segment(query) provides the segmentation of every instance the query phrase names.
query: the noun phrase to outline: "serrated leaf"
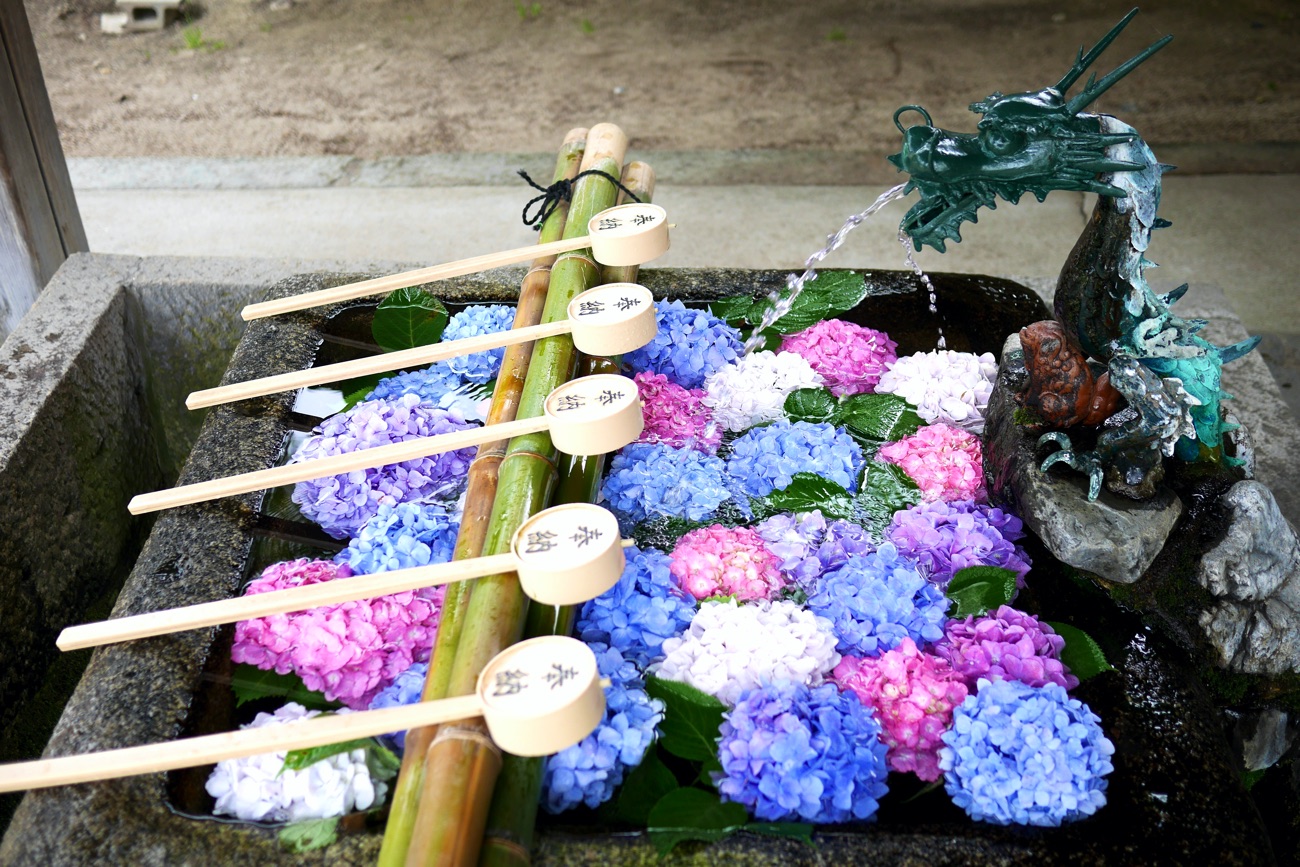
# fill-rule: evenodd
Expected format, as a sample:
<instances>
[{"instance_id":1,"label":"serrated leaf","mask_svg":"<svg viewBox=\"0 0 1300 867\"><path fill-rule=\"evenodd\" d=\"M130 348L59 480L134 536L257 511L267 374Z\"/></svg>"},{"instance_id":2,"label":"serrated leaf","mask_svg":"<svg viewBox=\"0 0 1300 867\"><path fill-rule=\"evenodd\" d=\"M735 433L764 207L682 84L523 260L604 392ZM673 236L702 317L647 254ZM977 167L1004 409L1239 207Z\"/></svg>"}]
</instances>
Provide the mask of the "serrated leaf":
<instances>
[{"instance_id":1,"label":"serrated leaf","mask_svg":"<svg viewBox=\"0 0 1300 867\"><path fill-rule=\"evenodd\" d=\"M650 812L656 803L679 785L672 771L667 768L659 757L657 749L653 747L646 752L641 763L628 774L614 803L614 818L638 826L644 826L648 823Z\"/></svg>"},{"instance_id":2,"label":"serrated leaf","mask_svg":"<svg viewBox=\"0 0 1300 867\"><path fill-rule=\"evenodd\" d=\"M1108 661L1100 647L1088 634L1068 624L1053 622L1046 623L1066 641L1060 655L1061 661L1080 681L1084 681L1104 672L1117 670Z\"/></svg>"},{"instance_id":3,"label":"serrated leaf","mask_svg":"<svg viewBox=\"0 0 1300 867\"><path fill-rule=\"evenodd\" d=\"M831 317L837 316L854 308L870 293L863 274L847 270L822 272L818 281L821 285L820 289Z\"/></svg>"},{"instance_id":4,"label":"serrated leaf","mask_svg":"<svg viewBox=\"0 0 1300 867\"><path fill-rule=\"evenodd\" d=\"M680 788L663 796L650 811L647 830L661 856L669 854L677 843L688 840L715 842L741 829L747 823L748 813L742 805L723 801L715 794L696 788Z\"/></svg>"},{"instance_id":5,"label":"serrated leaf","mask_svg":"<svg viewBox=\"0 0 1300 867\"><path fill-rule=\"evenodd\" d=\"M717 739L726 707L721 701L687 684L651 676L646 678L646 691L651 697L660 699L665 705L664 716L658 727L661 746L673 755L690 760L706 762L706 767L720 768L717 757Z\"/></svg>"},{"instance_id":6,"label":"serrated leaf","mask_svg":"<svg viewBox=\"0 0 1300 867\"><path fill-rule=\"evenodd\" d=\"M798 840L810 846L815 846L812 836L814 829L813 824L794 822L750 822L745 825L743 830L766 835Z\"/></svg>"},{"instance_id":7,"label":"serrated leaf","mask_svg":"<svg viewBox=\"0 0 1300 867\"><path fill-rule=\"evenodd\" d=\"M991 566L975 566L957 570L945 591L953 606L950 616L958 618L983 615L988 611L1009 603L1017 593L1016 583L1017 573L1012 570Z\"/></svg>"},{"instance_id":8,"label":"serrated leaf","mask_svg":"<svg viewBox=\"0 0 1300 867\"><path fill-rule=\"evenodd\" d=\"M236 699L236 707L251 701L269 697L275 697L298 703L310 709L330 710L339 707L339 703L327 701L322 694L309 690L298 676L290 674L281 675L272 670L262 670L247 664L235 664L232 672L231 687Z\"/></svg>"},{"instance_id":9,"label":"serrated leaf","mask_svg":"<svg viewBox=\"0 0 1300 867\"><path fill-rule=\"evenodd\" d=\"M839 406L834 418L834 423L848 427L852 433L858 433L878 444L896 441L912 434L925 423L906 400L896 395L888 394L861 394L848 397Z\"/></svg>"},{"instance_id":10,"label":"serrated leaf","mask_svg":"<svg viewBox=\"0 0 1300 867\"><path fill-rule=\"evenodd\" d=\"M377 344L386 351L396 351L436 343L440 338L449 318L447 310L438 299L422 289L404 288L395 291L382 301L376 309L372 322L372 334Z\"/></svg>"},{"instance_id":11,"label":"serrated leaf","mask_svg":"<svg viewBox=\"0 0 1300 867\"><path fill-rule=\"evenodd\" d=\"M827 388L800 388L788 394L783 405L784 411L791 421L806 421L812 423L830 422L837 414L839 403Z\"/></svg>"},{"instance_id":12,"label":"serrated leaf","mask_svg":"<svg viewBox=\"0 0 1300 867\"><path fill-rule=\"evenodd\" d=\"M299 854L326 847L337 840L338 817L292 823L280 829L279 841L282 848L289 852Z\"/></svg>"},{"instance_id":13,"label":"serrated leaf","mask_svg":"<svg viewBox=\"0 0 1300 867\"><path fill-rule=\"evenodd\" d=\"M920 489L900 466L883 462L871 461L865 466L859 493L854 501L855 509L854 520L866 529L871 537L877 541L881 539L894 514L921 501Z\"/></svg>"},{"instance_id":14,"label":"serrated leaf","mask_svg":"<svg viewBox=\"0 0 1300 867\"><path fill-rule=\"evenodd\" d=\"M812 473L802 472L794 474L791 484L782 490L772 492L764 497L751 499L751 507L757 519L761 520L776 514L787 512L795 513L820 510L825 517L832 519L852 519L856 511L855 501L845 488L833 481Z\"/></svg>"},{"instance_id":15,"label":"serrated leaf","mask_svg":"<svg viewBox=\"0 0 1300 867\"><path fill-rule=\"evenodd\" d=\"M356 749L364 749L376 744L371 738L363 738L338 743L303 749L288 752L281 772L302 770L320 761L342 753L349 753Z\"/></svg>"},{"instance_id":16,"label":"serrated leaf","mask_svg":"<svg viewBox=\"0 0 1300 867\"><path fill-rule=\"evenodd\" d=\"M709 303L709 309L712 315L735 327L749 322L749 315L756 305L755 299L748 295L737 295L718 299Z\"/></svg>"},{"instance_id":17,"label":"serrated leaf","mask_svg":"<svg viewBox=\"0 0 1300 867\"><path fill-rule=\"evenodd\" d=\"M867 293L864 276L853 271L820 271L815 279L805 284L800 294L794 301L789 312L774 323L772 329L782 334L788 334L801 331L825 319L834 317L853 308Z\"/></svg>"}]
</instances>

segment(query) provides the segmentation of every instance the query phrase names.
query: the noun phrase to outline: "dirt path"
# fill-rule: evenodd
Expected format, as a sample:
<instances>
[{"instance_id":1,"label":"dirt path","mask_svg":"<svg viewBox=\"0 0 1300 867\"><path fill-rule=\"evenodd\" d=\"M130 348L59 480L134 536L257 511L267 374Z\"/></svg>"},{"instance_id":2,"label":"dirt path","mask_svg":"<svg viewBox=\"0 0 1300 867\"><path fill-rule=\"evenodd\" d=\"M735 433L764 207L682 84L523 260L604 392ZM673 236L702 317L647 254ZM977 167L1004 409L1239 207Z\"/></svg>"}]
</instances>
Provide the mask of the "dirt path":
<instances>
[{"instance_id":1,"label":"dirt path","mask_svg":"<svg viewBox=\"0 0 1300 867\"><path fill-rule=\"evenodd\" d=\"M1058 80L1079 44L1093 42L1132 5L1130 0L1061 4L1027 0L868 2L857 0L530 0L299 0L208 0L190 35L201 47L187 48L182 25L160 33L110 37L99 33L97 12L107 0L25 0L68 156L238 156L344 154L366 157L444 152L534 152L554 150L567 127L609 119L624 126L637 149L813 148L888 153L897 148L891 112L904 103L923 103L941 126L971 128L966 104L996 89L1009 91L1043 87ZM1255 2L1166 2L1141 13L1103 61L1104 73L1164 33L1175 33L1173 45L1098 103L1134 124L1154 143L1300 142L1300 52L1295 3Z\"/></svg>"}]
</instances>

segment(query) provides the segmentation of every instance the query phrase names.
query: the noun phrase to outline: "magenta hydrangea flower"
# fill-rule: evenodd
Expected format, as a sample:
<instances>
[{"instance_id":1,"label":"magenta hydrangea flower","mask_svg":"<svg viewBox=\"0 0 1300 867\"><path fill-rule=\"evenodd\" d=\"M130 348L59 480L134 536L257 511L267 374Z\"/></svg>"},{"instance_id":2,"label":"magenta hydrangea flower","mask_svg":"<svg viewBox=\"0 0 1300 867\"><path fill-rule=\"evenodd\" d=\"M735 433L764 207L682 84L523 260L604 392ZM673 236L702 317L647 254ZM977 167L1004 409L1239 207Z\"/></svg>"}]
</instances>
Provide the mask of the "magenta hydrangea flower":
<instances>
[{"instance_id":1,"label":"magenta hydrangea flower","mask_svg":"<svg viewBox=\"0 0 1300 867\"><path fill-rule=\"evenodd\" d=\"M329 701L337 700L354 709L366 709L374 696L414 663L428 660L438 625L443 587L417 590L237 622L231 658L236 662L298 675L309 689L322 692ZM243 591L247 595L350 578L353 574L348 566L305 558L271 565Z\"/></svg>"},{"instance_id":2,"label":"magenta hydrangea flower","mask_svg":"<svg viewBox=\"0 0 1300 867\"><path fill-rule=\"evenodd\" d=\"M396 463L297 483L292 498L306 517L320 524L334 538L352 537L384 505L434 500L454 501L464 489L468 468L477 450L471 447ZM414 393L393 399L362 402L346 412L325 419L293 456L291 464L476 427L455 410L444 410L422 402Z\"/></svg>"},{"instance_id":3,"label":"magenta hydrangea flower","mask_svg":"<svg viewBox=\"0 0 1300 867\"><path fill-rule=\"evenodd\" d=\"M681 537L672 552L670 570L680 587L697 599L703 599L713 596L733 596L740 601L771 599L787 584L780 567L782 560L766 548L762 536L750 528L731 528L715 525L689 532Z\"/></svg>"},{"instance_id":4,"label":"magenta hydrangea flower","mask_svg":"<svg viewBox=\"0 0 1300 867\"><path fill-rule=\"evenodd\" d=\"M660 443L678 448L692 448L711 455L716 453L723 432L721 426L714 420L712 410L701 401L706 393L703 389L687 389L670 381L665 375L644 371L634 376L641 397L644 429L637 442Z\"/></svg>"},{"instance_id":5,"label":"magenta hydrangea flower","mask_svg":"<svg viewBox=\"0 0 1300 867\"><path fill-rule=\"evenodd\" d=\"M984 503L987 497L983 474L981 439L968 431L945 424L933 424L918 429L916 433L901 440L881 446L876 459L900 466L917 484L925 502L966 500Z\"/></svg>"},{"instance_id":6,"label":"magenta hydrangea flower","mask_svg":"<svg viewBox=\"0 0 1300 867\"><path fill-rule=\"evenodd\" d=\"M1065 640L1036 617L1005 605L982 616L948 621L943 638L933 646L933 651L948 661L972 690L980 678L991 680L1014 680L1037 688L1052 683L1071 690L1079 684L1078 678L1072 675L1059 659Z\"/></svg>"},{"instance_id":7,"label":"magenta hydrangea flower","mask_svg":"<svg viewBox=\"0 0 1300 867\"><path fill-rule=\"evenodd\" d=\"M881 725L881 739L889 748L887 758L889 769L901 772L914 772L921 780L934 781L941 776L937 754L943 745L942 736L951 726L954 710L968 695L967 685L945 660L919 650L911 638L904 638L898 647L873 658L844 657L832 672L831 679L843 689L851 690L867 705L874 708L876 717Z\"/></svg>"},{"instance_id":8,"label":"magenta hydrangea flower","mask_svg":"<svg viewBox=\"0 0 1300 867\"><path fill-rule=\"evenodd\" d=\"M1013 543L1023 537L1023 524L1019 518L998 508L965 501L950 503L936 501L916 505L895 513L886 532L887 538L896 545L899 553L914 560L931 581L945 588L955 573L966 567L985 565L1006 568L1016 572L1018 586L1022 588L1031 563L1025 551Z\"/></svg>"},{"instance_id":9,"label":"magenta hydrangea flower","mask_svg":"<svg viewBox=\"0 0 1300 867\"><path fill-rule=\"evenodd\" d=\"M883 332L837 319L826 319L798 333L785 336L782 343L782 351L797 353L808 361L815 371L822 376L831 392L840 397L856 394L873 392L888 364L897 359L897 344Z\"/></svg>"}]
</instances>

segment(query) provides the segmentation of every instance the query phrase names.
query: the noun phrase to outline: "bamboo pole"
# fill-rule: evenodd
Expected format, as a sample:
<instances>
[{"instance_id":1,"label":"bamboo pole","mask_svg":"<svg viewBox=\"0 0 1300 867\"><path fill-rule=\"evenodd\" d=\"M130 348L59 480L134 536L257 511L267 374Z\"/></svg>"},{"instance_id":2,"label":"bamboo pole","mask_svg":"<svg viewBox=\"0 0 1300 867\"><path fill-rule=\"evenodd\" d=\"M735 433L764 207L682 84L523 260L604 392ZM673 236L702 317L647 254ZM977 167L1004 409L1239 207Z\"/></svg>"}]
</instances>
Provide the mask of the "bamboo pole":
<instances>
[{"instance_id":1,"label":"bamboo pole","mask_svg":"<svg viewBox=\"0 0 1300 867\"><path fill-rule=\"evenodd\" d=\"M530 864L536 818L543 782L545 759L505 755L490 806L479 867L526 867ZM589 456L562 456L560 478L555 503L595 502L605 463L605 455ZM534 603L529 605L524 631L525 638L547 635L570 635L573 631L578 609L573 606L558 607ZM654 170L647 164L633 161L624 168L621 181L643 202L651 201L655 182ZM582 355L579 364L579 375L619 372L619 360ZM602 283L636 282L640 266L604 266Z\"/></svg>"},{"instance_id":2,"label":"bamboo pole","mask_svg":"<svg viewBox=\"0 0 1300 867\"><path fill-rule=\"evenodd\" d=\"M426 753L437 731L434 726L409 730L402 764L395 788L378 863L381 867L400 867L404 864L415 824L422 787ZM507 440L481 444L469 469L466 499L453 559L479 557L497 487L498 467L505 453ZM465 582L448 587L441 612L439 628L423 695L425 701L444 698L466 605L474 582ZM533 348L531 344L509 346L504 356L486 423L514 421ZM522 283L513 328L525 328L541 322L555 256L536 258ZM553 181L572 179L579 171L588 130L580 128L567 133L557 159ZM569 203L561 203L543 224L538 242L547 243L563 235Z\"/></svg>"},{"instance_id":3,"label":"bamboo pole","mask_svg":"<svg viewBox=\"0 0 1300 867\"><path fill-rule=\"evenodd\" d=\"M490 748L481 740L482 728L469 723L446 726L427 752L423 791L407 865L469 865L476 864L497 766L474 758ZM519 639L528 603L514 574L506 573L478 579L469 598L447 688L447 695L462 695L473 690L478 673L495 654ZM512 439L500 466L498 489L482 552L489 555L506 550L512 533L527 517L544 507L555 484L557 454L547 433L540 433ZM555 386L573 377L578 357L570 337L561 335L536 342L518 412L520 419L542 414L544 398ZM565 317L567 305L576 294L598 283L600 268L587 254L562 254L553 269L543 322ZM615 203L615 187L605 178L594 175L578 180L571 205L565 236L580 235L591 216ZM616 175L621 172L626 137L616 126L601 123L590 131L582 167ZM471 813L464 812L471 805L482 805Z\"/></svg>"}]
</instances>

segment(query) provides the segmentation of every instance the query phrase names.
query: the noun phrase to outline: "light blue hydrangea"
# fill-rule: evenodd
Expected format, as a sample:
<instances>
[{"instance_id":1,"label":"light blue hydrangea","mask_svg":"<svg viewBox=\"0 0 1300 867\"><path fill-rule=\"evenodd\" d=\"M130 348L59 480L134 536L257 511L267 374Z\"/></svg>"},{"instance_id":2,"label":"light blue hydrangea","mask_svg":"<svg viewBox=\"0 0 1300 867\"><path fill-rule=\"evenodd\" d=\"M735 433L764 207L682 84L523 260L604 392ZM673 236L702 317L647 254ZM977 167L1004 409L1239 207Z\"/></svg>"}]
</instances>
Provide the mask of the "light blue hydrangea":
<instances>
[{"instance_id":1,"label":"light blue hydrangea","mask_svg":"<svg viewBox=\"0 0 1300 867\"><path fill-rule=\"evenodd\" d=\"M840 653L862 657L873 657L897 647L904 637L910 637L919 647L943 637L949 602L940 589L920 575L914 563L902 557L891 543L883 543L875 552L851 556L840 566L824 574L817 582L807 601L807 609L832 621L838 640L836 648Z\"/></svg>"},{"instance_id":2,"label":"light blue hydrangea","mask_svg":"<svg viewBox=\"0 0 1300 867\"><path fill-rule=\"evenodd\" d=\"M415 662L395 678L393 682L374 696L369 705L370 710L411 705L421 700L429 665L425 662ZM380 736L380 740L399 754L404 750L405 731Z\"/></svg>"},{"instance_id":3,"label":"light blue hydrangea","mask_svg":"<svg viewBox=\"0 0 1300 867\"><path fill-rule=\"evenodd\" d=\"M813 473L835 482L851 492L855 490L865 461L861 448L843 429L826 423L819 423L779 421L769 425L754 428L733 442L725 470L738 490L749 497L760 497L789 486L795 474L803 472Z\"/></svg>"},{"instance_id":4,"label":"light blue hydrangea","mask_svg":"<svg viewBox=\"0 0 1300 867\"><path fill-rule=\"evenodd\" d=\"M627 564L618 583L607 592L583 605L575 628L583 641L610 645L642 667L663 658L662 643L665 639L679 634L689 626L698 604L695 599L678 587L670 572L671 557L653 549L640 550L633 547L626 549Z\"/></svg>"},{"instance_id":5,"label":"light blue hydrangea","mask_svg":"<svg viewBox=\"0 0 1300 867\"><path fill-rule=\"evenodd\" d=\"M593 643L600 674L613 682L606 690L606 711L604 719L593 732L577 744L555 754L547 761L543 783L543 803L549 812L558 813L583 804L593 808L609 799L628 771L640 764L655 738L655 727L663 717L664 704L645 693L641 672L633 662L624 658L616 649Z\"/></svg>"},{"instance_id":6,"label":"light blue hydrangea","mask_svg":"<svg viewBox=\"0 0 1300 867\"><path fill-rule=\"evenodd\" d=\"M976 692L955 709L953 727L941 737L945 744L939 751L939 764L944 773L945 787L953 802L978 821L1051 827L1091 815L1106 804L1107 774L1111 773L1114 748L1101 729L1099 718L1081 701L1072 698L1057 684L1034 687L1013 680L997 681L979 680Z\"/></svg>"},{"instance_id":7,"label":"light blue hydrangea","mask_svg":"<svg viewBox=\"0 0 1300 867\"><path fill-rule=\"evenodd\" d=\"M442 341L456 340L509 330L512 326L516 308L505 305L476 305L467 308L451 317L442 335ZM467 381L480 383L489 381L497 376L505 351L503 347L460 356L446 362L450 370Z\"/></svg>"},{"instance_id":8,"label":"light blue hydrangea","mask_svg":"<svg viewBox=\"0 0 1300 867\"><path fill-rule=\"evenodd\" d=\"M880 727L873 714L857 697L830 684L813 687L783 682L761 686L744 693L723 720L718 751L723 773L713 775L722 798L746 805L758 820L830 823L869 819L877 812L879 799L887 792L886 745L879 739Z\"/></svg>"},{"instance_id":9,"label":"light blue hydrangea","mask_svg":"<svg viewBox=\"0 0 1300 867\"><path fill-rule=\"evenodd\" d=\"M450 369L445 362L437 362L425 368L409 371L382 379L366 397L367 401L379 399L391 400L409 394L417 395L422 402L442 409L459 411L468 421L483 421L483 414L480 410L481 400L476 393L482 387L475 383L471 383Z\"/></svg>"},{"instance_id":10,"label":"light blue hydrangea","mask_svg":"<svg viewBox=\"0 0 1300 867\"><path fill-rule=\"evenodd\" d=\"M679 517L698 522L711 518L721 504L732 497L724 484L724 463L719 459L690 448L678 449L662 444L634 443L621 450L610 463L609 472L602 485L601 493L606 505L616 514L625 533L630 531L632 526L653 517Z\"/></svg>"},{"instance_id":11,"label":"light blue hydrangea","mask_svg":"<svg viewBox=\"0 0 1300 867\"><path fill-rule=\"evenodd\" d=\"M623 356L623 361L635 373L646 371L665 375L674 383L688 389L700 388L706 377L739 358L742 347L740 332L705 310L688 309L679 301L656 301L655 305L658 325L657 335L647 345Z\"/></svg>"},{"instance_id":12,"label":"light blue hydrangea","mask_svg":"<svg viewBox=\"0 0 1300 867\"><path fill-rule=\"evenodd\" d=\"M377 514L365 523L347 547L335 556L334 562L348 565L354 574L368 574L448 562L452 559L461 517L461 504L432 503L403 503L395 506L381 505Z\"/></svg>"}]
</instances>

